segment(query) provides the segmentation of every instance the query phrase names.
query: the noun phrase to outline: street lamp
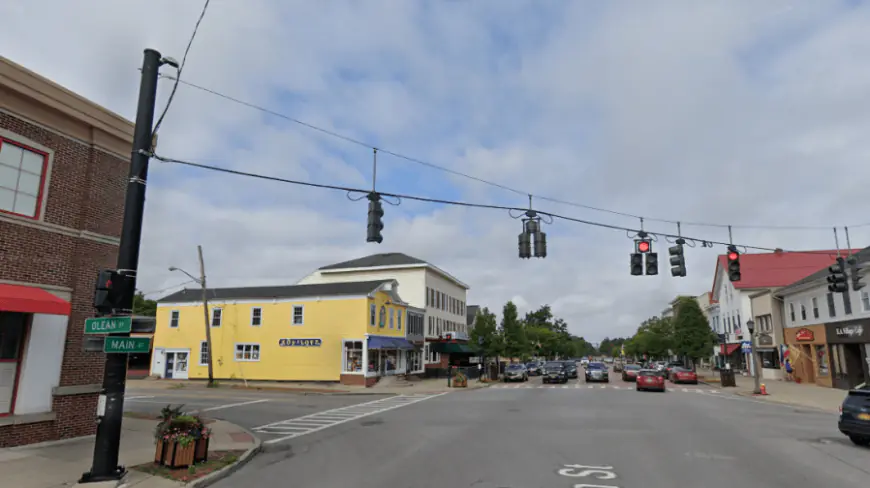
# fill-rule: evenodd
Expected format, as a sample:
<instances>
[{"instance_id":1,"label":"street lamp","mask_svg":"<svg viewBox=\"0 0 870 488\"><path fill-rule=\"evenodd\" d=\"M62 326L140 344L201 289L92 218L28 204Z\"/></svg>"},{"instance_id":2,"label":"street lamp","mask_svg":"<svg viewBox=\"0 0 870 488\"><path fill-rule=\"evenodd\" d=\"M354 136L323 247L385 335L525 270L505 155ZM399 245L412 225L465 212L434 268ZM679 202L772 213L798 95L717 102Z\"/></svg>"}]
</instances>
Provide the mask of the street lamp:
<instances>
[{"instance_id":1,"label":"street lamp","mask_svg":"<svg viewBox=\"0 0 870 488\"><path fill-rule=\"evenodd\" d=\"M750 319L746 322L747 331L749 331L751 346L751 356L754 381L754 387L753 394L757 395L761 394L759 371L759 365L757 359L756 348L755 325L754 320Z\"/></svg>"},{"instance_id":2,"label":"street lamp","mask_svg":"<svg viewBox=\"0 0 870 488\"><path fill-rule=\"evenodd\" d=\"M208 387L214 387L213 364L212 357L213 355L208 308L208 303L206 277L205 273L203 256L201 246L198 246L198 253L200 265L200 277L198 278L192 275L183 269L173 266L169 267L169 272L179 271L186 275L201 286L202 292L203 310L205 322L205 328L208 356L207 355L208 377Z\"/></svg>"}]
</instances>

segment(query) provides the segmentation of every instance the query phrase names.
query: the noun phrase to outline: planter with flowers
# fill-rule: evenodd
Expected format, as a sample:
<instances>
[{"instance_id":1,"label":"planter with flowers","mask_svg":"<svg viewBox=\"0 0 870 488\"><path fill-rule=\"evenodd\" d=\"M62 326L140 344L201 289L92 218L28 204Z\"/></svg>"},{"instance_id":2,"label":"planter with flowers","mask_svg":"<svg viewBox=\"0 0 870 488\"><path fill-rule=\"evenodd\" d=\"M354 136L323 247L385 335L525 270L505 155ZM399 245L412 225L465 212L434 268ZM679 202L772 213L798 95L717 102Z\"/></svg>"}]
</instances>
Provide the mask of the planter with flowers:
<instances>
[{"instance_id":1,"label":"planter with flowers","mask_svg":"<svg viewBox=\"0 0 870 488\"><path fill-rule=\"evenodd\" d=\"M155 430L156 449L155 454L155 463L172 468L188 467L196 463L207 460L210 431L199 416L187 414L182 414L175 410L164 409L163 418Z\"/></svg>"},{"instance_id":2,"label":"planter with flowers","mask_svg":"<svg viewBox=\"0 0 870 488\"><path fill-rule=\"evenodd\" d=\"M467 383L468 379L466 374L461 371L457 371L453 377L452 386L458 388L462 388L467 387Z\"/></svg>"}]
</instances>

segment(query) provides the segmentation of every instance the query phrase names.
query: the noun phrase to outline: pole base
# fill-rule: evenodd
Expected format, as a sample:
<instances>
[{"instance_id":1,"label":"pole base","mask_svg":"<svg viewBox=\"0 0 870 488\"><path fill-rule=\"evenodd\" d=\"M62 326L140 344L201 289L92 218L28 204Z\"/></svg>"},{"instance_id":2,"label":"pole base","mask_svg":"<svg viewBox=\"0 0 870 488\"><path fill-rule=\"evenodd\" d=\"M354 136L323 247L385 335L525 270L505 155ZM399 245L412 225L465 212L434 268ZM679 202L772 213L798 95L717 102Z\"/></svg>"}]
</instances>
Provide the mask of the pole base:
<instances>
[{"instance_id":1,"label":"pole base","mask_svg":"<svg viewBox=\"0 0 870 488\"><path fill-rule=\"evenodd\" d=\"M83 474L78 483L82 484L89 483L96 483L110 481L119 481L128 473L124 466L117 466L114 472L107 474L94 475L90 471Z\"/></svg>"}]
</instances>

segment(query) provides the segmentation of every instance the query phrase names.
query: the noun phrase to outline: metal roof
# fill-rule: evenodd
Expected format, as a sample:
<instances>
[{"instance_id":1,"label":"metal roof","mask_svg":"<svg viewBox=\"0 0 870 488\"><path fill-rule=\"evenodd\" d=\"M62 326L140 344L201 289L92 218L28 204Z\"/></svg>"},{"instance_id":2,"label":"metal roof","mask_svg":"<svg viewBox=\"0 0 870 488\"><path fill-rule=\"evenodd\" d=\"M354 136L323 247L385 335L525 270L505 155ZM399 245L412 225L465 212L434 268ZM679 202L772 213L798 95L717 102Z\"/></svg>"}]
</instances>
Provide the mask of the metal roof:
<instances>
[{"instance_id":1,"label":"metal roof","mask_svg":"<svg viewBox=\"0 0 870 488\"><path fill-rule=\"evenodd\" d=\"M280 299L322 296L367 295L375 290L385 283L393 282L395 280L378 280L374 281L346 282L279 286L223 288L207 288L207 295L209 300L255 299ZM157 303L173 303L196 302L202 301L202 289L184 289L159 299Z\"/></svg>"}]
</instances>

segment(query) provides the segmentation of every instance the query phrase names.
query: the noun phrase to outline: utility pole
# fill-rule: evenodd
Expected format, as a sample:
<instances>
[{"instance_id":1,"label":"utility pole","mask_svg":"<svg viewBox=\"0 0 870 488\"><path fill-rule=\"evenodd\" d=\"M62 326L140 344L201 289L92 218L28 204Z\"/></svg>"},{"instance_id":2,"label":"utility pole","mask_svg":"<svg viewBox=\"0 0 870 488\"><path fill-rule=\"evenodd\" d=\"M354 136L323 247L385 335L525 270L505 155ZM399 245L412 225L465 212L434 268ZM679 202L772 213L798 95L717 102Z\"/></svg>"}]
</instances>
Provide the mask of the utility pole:
<instances>
[{"instance_id":1,"label":"utility pole","mask_svg":"<svg viewBox=\"0 0 870 488\"><path fill-rule=\"evenodd\" d=\"M160 52L147 48L144 53L129 176L127 184L124 213L116 271L125 277L130 290L135 290L143 220L148 166L152 140L152 130L159 68L163 63ZM126 473L126 468L118 465L124 397L128 358L126 354L106 354L101 400L105 407L104 415L98 422L91 470L82 476L81 483L120 480ZM132 310L133 293L125 293L119 308L123 311ZM129 333L123 333L112 336L129 336Z\"/></svg>"},{"instance_id":2,"label":"utility pole","mask_svg":"<svg viewBox=\"0 0 870 488\"><path fill-rule=\"evenodd\" d=\"M210 329L207 289L205 268L202 249L201 245L198 245L198 253L200 268L200 282L202 289L202 293L203 309L205 321L205 330L208 353L207 357L208 373L208 387L213 387L214 385L212 353L212 345Z\"/></svg>"}]
</instances>

